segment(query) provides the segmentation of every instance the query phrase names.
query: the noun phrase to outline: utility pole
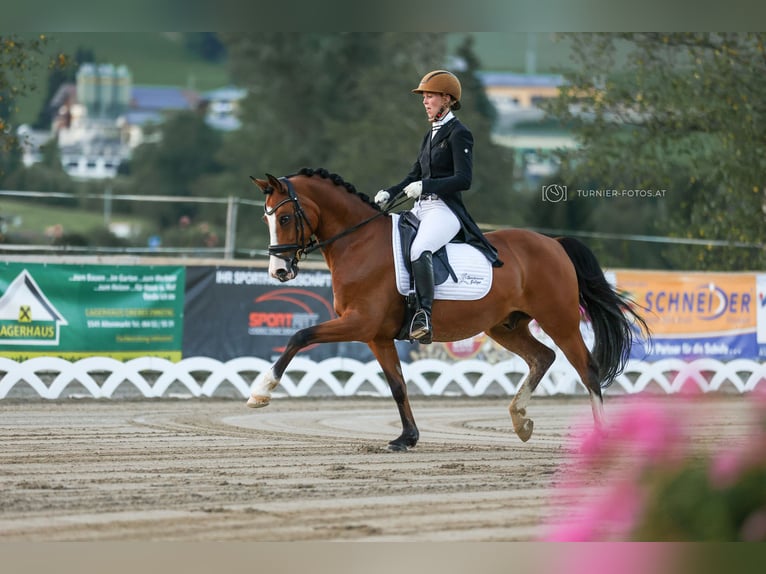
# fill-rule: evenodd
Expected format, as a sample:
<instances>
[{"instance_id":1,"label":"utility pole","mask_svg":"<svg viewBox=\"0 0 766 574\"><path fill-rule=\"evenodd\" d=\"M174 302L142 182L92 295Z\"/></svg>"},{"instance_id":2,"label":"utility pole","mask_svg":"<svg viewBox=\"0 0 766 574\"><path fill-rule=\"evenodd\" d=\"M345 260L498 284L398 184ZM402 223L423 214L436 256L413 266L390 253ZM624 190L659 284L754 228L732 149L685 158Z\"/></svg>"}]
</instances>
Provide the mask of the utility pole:
<instances>
[{"instance_id":1,"label":"utility pole","mask_svg":"<svg viewBox=\"0 0 766 574\"><path fill-rule=\"evenodd\" d=\"M224 256L225 259L233 259L235 252L237 218L239 199L234 196L229 196L227 206L226 235L225 239Z\"/></svg>"},{"instance_id":2,"label":"utility pole","mask_svg":"<svg viewBox=\"0 0 766 574\"><path fill-rule=\"evenodd\" d=\"M104 224L107 229L111 223L112 201L112 190L111 183L108 183L105 190L104 197Z\"/></svg>"}]
</instances>

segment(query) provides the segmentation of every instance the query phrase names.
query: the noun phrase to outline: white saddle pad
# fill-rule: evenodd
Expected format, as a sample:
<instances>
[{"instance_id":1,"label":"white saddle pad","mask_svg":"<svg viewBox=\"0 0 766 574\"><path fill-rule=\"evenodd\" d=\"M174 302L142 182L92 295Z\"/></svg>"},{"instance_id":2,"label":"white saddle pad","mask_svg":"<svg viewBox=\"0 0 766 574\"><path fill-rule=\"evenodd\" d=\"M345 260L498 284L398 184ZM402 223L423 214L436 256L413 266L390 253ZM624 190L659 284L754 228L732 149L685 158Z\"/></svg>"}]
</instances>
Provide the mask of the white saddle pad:
<instances>
[{"instance_id":1,"label":"white saddle pad","mask_svg":"<svg viewBox=\"0 0 766 574\"><path fill-rule=\"evenodd\" d=\"M446 246L449 261L459 281L455 282L449 276L446 281L440 285L435 286L434 299L463 300L474 300L481 299L489 292L492 282L493 268L485 256L477 249L467 244L459 243L451 243ZM401 240L398 227L398 214L392 214L392 239L396 278L398 292L406 296L410 289L410 275L406 268L401 251Z\"/></svg>"}]
</instances>

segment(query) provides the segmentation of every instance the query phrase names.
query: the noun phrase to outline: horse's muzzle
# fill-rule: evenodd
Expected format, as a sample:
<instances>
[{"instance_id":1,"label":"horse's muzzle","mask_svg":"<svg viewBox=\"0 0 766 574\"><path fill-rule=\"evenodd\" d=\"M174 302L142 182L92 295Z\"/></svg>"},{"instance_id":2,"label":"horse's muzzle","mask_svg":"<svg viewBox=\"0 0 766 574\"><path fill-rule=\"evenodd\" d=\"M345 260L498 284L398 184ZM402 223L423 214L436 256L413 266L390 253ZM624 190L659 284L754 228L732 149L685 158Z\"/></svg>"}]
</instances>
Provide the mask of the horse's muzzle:
<instances>
[{"instance_id":1,"label":"horse's muzzle","mask_svg":"<svg viewBox=\"0 0 766 574\"><path fill-rule=\"evenodd\" d=\"M295 276L286 269L278 269L274 275L275 278L281 282L287 282Z\"/></svg>"},{"instance_id":2,"label":"horse's muzzle","mask_svg":"<svg viewBox=\"0 0 766 574\"><path fill-rule=\"evenodd\" d=\"M284 283L293 279L297 276L299 269L294 263L290 264L289 268L280 268L273 272L272 276L279 281Z\"/></svg>"}]
</instances>

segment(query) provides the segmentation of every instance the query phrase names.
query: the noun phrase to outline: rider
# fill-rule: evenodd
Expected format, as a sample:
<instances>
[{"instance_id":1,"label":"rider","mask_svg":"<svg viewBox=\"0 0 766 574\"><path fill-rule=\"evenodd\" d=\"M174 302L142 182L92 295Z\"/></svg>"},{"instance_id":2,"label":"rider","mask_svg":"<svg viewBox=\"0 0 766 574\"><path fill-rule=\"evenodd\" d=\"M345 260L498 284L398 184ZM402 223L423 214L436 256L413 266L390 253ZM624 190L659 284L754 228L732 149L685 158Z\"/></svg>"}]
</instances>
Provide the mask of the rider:
<instances>
[{"instance_id":1,"label":"rider","mask_svg":"<svg viewBox=\"0 0 766 574\"><path fill-rule=\"evenodd\" d=\"M426 114L431 126L423 140L418 157L408 175L398 184L379 191L374 198L380 206L402 193L416 201L411 211L421 221L411 249L412 270L419 309L414 315L410 328L410 337L426 345L432 341L431 313L434 292L432 254L457 236L481 250L493 265L499 268L503 263L498 259L497 251L485 238L463 203L462 191L469 189L472 181L472 159L473 137L469 129L458 120L453 113L461 108L461 84L455 75L445 70L435 70L426 74L412 92L422 96Z\"/></svg>"}]
</instances>

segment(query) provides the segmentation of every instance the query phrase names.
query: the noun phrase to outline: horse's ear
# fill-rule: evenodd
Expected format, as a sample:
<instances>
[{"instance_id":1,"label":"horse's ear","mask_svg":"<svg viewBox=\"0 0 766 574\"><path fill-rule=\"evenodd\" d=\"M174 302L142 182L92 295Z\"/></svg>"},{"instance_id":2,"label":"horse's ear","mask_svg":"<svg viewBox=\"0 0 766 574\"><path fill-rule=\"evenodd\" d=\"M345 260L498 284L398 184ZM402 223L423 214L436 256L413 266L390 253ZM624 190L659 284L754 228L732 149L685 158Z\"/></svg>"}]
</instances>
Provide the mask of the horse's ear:
<instances>
[{"instance_id":1,"label":"horse's ear","mask_svg":"<svg viewBox=\"0 0 766 574\"><path fill-rule=\"evenodd\" d=\"M275 190L279 190L281 191L283 189L282 184L279 180L279 179L274 176L270 174L266 173L268 180L269 185Z\"/></svg>"},{"instance_id":2,"label":"horse's ear","mask_svg":"<svg viewBox=\"0 0 766 574\"><path fill-rule=\"evenodd\" d=\"M255 178L254 176L250 176L251 181L261 189L262 191L266 191L266 188L270 185L267 181Z\"/></svg>"}]
</instances>

